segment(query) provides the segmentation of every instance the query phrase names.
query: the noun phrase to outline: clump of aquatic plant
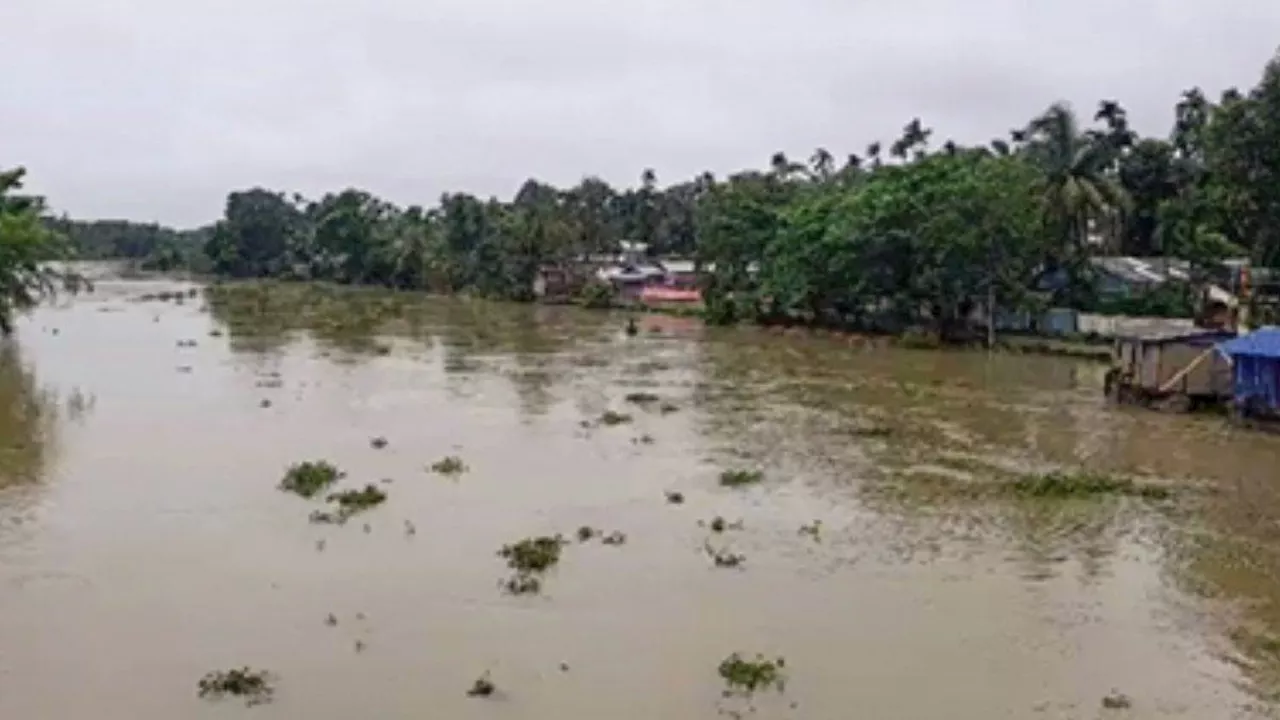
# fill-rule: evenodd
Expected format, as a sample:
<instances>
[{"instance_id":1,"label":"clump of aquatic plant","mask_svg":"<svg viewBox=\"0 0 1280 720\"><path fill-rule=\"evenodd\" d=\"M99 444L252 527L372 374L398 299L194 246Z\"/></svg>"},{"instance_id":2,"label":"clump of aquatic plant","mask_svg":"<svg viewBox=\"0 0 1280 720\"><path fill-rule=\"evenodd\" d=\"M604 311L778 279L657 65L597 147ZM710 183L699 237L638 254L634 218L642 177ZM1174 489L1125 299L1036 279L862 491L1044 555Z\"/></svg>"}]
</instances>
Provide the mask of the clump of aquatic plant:
<instances>
[{"instance_id":1,"label":"clump of aquatic plant","mask_svg":"<svg viewBox=\"0 0 1280 720\"><path fill-rule=\"evenodd\" d=\"M498 554L506 560L510 568L522 573L542 573L559 562L562 547L566 542L561 535L526 538L515 543L503 546Z\"/></svg>"},{"instance_id":2,"label":"clump of aquatic plant","mask_svg":"<svg viewBox=\"0 0 1280 720\"><path fill-rule=\"evenodd\" d=\"M583 526L578 529L576 534L578 541L584 543L589 541L599 534L599 531L589 526Z\"/></svg>"},{"instance_id":3,"label":"clump of aquatic plant","mask_svg":"<svg viewBox=\"0 0 1280 720\"><path fill-rule=\"evenodd\" d=\"M244 699L249 706L266 703L270 701L274 691L267 672L254 670L246 666L242 668L207 673L198 683L198 695L203 698L219 699L228 695Z\"/></svg>"},{"instance_id":4,"label":"clump of aquatic plant","mask_svg":"<svg viewBox=\"0 0 1280 720\"><path fill-rule=\"evenodd\" d=\"M629 415L611 410L607 410L599 417L599 423L605 426L615 426L632 422L633 417Z\"/></svg>"},{"instance_id":5,"label":"clump of aquatic plant","mask_svg":"<svg viewBox=\"0 0 1280 720\"><path fill-rule=\"evenodd\" d=\"M517 573L502 582L502 588L508 593L513 595L536 594L540 592L541 588L541 580L537 577L531 574L525 573Z\"/></svg>"},{"instance_id":6,"label":"clump of aquatic plant","mask_svg":"<svg viewBox=\"0 0 1280 720\"><path fill-rule=\"evenodd\" d=\"M640 405L647 405L659 402L661 398L658 395L648 392L639 391L630 393L625 396L625 401L629 403Z\"/></svg>"},{"instance_id":7,"label":"clump of aquatic plant","mask_svg":"<svg viewBox=\"0 0 1280 720\"><path fill-rule=\"evenodd\" d=\"M387 494L371 482L361 489L355 490L347 490L329 495L327 499L330 502L336 502L339 506L340 512L348 516L378 506L386 500Z\"/></svg>"},{"instance_id":8,"label":"clump of aquatic plant","mask_svg":"<svg viewBox=\"0 0 1280 720\"><path fill-rule=\"evenodd\" d=\"M726 685L726 694L734 694L751 695L758 691L774 689L780 692L784 691L786 682L785 670L785 659L781 657L771 660L759 654L755 659L750 660L735 652L724 659L718 667L718 673Z\"/></svg>"},{"instance_id":9,"label":"clump of aquatic plant","mask_svg":"<svg viewBox=\"0 0 1280 720\"><path fill-rule=\"evenodd\" d=\"M756 470L734 469L722 471L719 479L720 485L727 487L740 487L754 484L762 481L764 477L763 472Z\"/></svg>"},{"instance_id":10,"label":"clump of aquatic plant","mask_svg":"<svg viewBox=\"0 0 1280 720\"><path fill-rule=\"evenodd\" d=\"M685 500L683 493L676 491L665 491L665 498L669 504L683 504Z\"/></svg>"},{"instance_id":11,"label":"clump of aquatic plant","mask_svg":"<svg viewBox=\"0 0 1280 720\"><path fill-rule=\"evenodd\" d=\"M507 560L508 567L516 571L513 576L503 581L502 586L508 593L515 595L539 593L541 588L541 580L538 576L559 562L561 550L567 541L560 535L526 538L516 543L504 545L497 554ZM598 532L591 528L593 536ZM581 528L578 537L583 537Z\"/></svg>"},{"instance_id":12,"label":"clump of aquatic plant","mask_svg":"<svg viewBox=\"0 0 1280 720\"><path fill-rule=\"evenodd\" d=\"M799 529L799 534L803 535L807 535L811 537L816 541L821 541L821 519L815 519L812 523L803 525Z\"/></svg>"},{"instance_id":13,"label":"clump of aquatic plant","mask_svg":"<svg viewBox=\"0 0 1280 720\"><path fill-rule=\"evenodd\" d=\"M713 533L722 533L728 530L739 530L743 528L744 524L742 520L734 522L730 522L721 516L716 516L709 522L705 524Z\"/></svg>"},{"instance_id":14,"label":"clump of aquatic plant","mask_svg":"<svg viewBox=\"0 0 1280 720\"><path fill-rule=\"evenodd\" d=\"M286 472L279 486L282 490L292 492L305 498L311 498L327 488L345 475L334 465L325 461L305 461L291 466Z\"/></svg>"},{"instance_id":15,"label":"clump of aquatic plant","mask_svg":"<svg viewBox=\"0 0 1280 720\"><path fill-rule=\"evenodd\" d=\"M484 674L475 680L472 686L467 692L467 696L472 697L491 697L496 690L496 686L491 680L489 672L487 670Z\"/></svg>"},{"instance_id":16,"label":"clump of aquatic plant","mask_svg":"<svg viewBox=\"0 0 1280 720\"><path fill-rule=\"evenodd\" d=\"M466 472L468 468L464 462L458 456L447 456L431 464L430 469L436 473L446 475L457 475Z\"/></svg>"},{"instance_id":17,"label":"clump of aquatic plant","mask_svg":"<svg viewBox=\"0 0 1280 720\"><path fill-rule=\"evenodd\" d=\"M1015 494L1043 498L1080 498L1110 495L1133 496L1154 500L1167 499L1171 493L1166 487L1136 483L1130 479L1089 472L1072 473L1052 472L1047 474L1022 476L1008 485Z\"/></svg>"},{"instance_id":18,"label":"clump of aquatic plant","mask_svg":"<svg viewBox=\"0 0 1280 720\"><path fill-rule=\"evenodd\" d=\"M1127 709L1132 706L1132 700L1125 694L1113 690L1112 692L1102 698L1101 703L1103 708L1112 710Z\"/></svg>"},{"instance_id":19,"label":"clump of aquatic plant","mask_svg":"<svg viewBox=\"0 0 1280 720\"><path fill-rule=\"evenodd\" d=\"M712 560L715 566L721 568L738 568L742 566L746 560L745 556L730 551L726 549L715 549L708 543L704 545L704 550Z\"/></svg>"},{"instance_id":20,"label":"clump of aquatic plant","mask_svg":"<svg viewBox=\"0 0 1280 720\"><path fill-rule=\"evenodd\" d=\"M309 521L314 524L333 524L340 525L345 524L349 517L348 514L338 511L327 511L315 510L309 516Z\"/></svg>"}]
</instances>

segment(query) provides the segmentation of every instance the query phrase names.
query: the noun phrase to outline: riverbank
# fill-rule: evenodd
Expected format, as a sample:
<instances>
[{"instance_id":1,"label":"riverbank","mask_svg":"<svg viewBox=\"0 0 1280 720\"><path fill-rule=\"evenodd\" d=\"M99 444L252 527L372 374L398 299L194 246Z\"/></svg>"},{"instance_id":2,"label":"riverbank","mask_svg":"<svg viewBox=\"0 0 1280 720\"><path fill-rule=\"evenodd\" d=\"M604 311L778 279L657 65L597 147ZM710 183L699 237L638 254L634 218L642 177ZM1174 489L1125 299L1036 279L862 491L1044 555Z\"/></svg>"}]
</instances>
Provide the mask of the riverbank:
<instances>
[{"instance_id":1,"label":"riverbank","mask_svg":"<svg viewBox=\"0 0 1280 720\"><path fill-rule=\"evenodd\" d=\"M742 322L740 326L772 333L807 335L839 338L850 345L945 351L976 351L1065 357L1100 362L1109 362L1111 358L1111 343L1104 339L1073 339L1013 334L997 334L995 347L989 349L983 341L945 342L932 333L913 331L897 334L861 330L833 328L801 322L767 324ZM566 301L551 302L535 301L531 304L547 307L575 307L596 312L624 314L634 316L657 315L705 321L701 305L683 304L650 305L641 303L609 303ZM313 282L308 284L342 292L387 292L440 297L470 297L466 295L440 295L418 290L387 289L371 286ZM296 281L276 280L233 280L204 276L181 276L184 281L204 282L213 287L226 286L230 287L280 284L291 285L302 284ZM506 300L493 300L485 298L485 302L522 304ZM156 273L151 277L162 278L164 274Z\"/></svg>"}]
</instances>

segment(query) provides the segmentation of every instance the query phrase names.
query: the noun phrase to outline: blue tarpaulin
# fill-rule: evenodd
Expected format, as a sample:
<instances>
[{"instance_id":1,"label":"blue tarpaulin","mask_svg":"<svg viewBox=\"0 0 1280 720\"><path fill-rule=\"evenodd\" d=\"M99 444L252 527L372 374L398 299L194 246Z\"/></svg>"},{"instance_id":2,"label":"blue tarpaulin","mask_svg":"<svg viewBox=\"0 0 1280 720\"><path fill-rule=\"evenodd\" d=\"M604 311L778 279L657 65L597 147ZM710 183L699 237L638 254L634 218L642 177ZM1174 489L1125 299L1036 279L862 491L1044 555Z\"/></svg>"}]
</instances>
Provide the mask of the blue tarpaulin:
<instances>
[{"instance_id":1,"label":"blue tarpaulin","mask_svg":"<svg viewBox=\"0 0 1280 720\"><path fill-rule=\"evenodd\" d=\"M1265 327L1248 334L1220 344L1221 351L1234 358L1240 356L1280 359L1280 327Z\"/></svg>"},{"instance_id":2,"label":"blue tarpaulin","mask_svg":"<svg viewBox=\"0 0 1280 720\"><path fill-rule=\"evenodd\" d=\"M1221 351L1232 358L1233 368L1233 399L1243 407L1260 406L1271 412L1280 411L1280 327L1268 327L1218 345Z\"/></svg>"}]
</instances>

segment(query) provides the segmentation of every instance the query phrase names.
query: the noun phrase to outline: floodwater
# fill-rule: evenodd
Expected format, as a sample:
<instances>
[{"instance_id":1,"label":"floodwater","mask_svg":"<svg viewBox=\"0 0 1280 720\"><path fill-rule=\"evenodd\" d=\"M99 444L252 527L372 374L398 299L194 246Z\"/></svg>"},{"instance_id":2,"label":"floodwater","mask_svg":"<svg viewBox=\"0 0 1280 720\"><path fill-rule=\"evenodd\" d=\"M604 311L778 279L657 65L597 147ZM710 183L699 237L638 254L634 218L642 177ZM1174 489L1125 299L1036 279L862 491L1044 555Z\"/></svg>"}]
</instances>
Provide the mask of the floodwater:
<instances>
[{"instance_id":1,"label":"floodwater","mask_svg":"<svg viewBox=\"0 0 1280 720\"><path fill-rule=\"evenodd\" d=\"M1280 689L1280 438L1228 430L1219 418L1168 416L1105 405L1099 364L1059 358L875 349L837 338L704 329L691 319L642 318L638 337L626 336L624 315L302 286L241 286L176 302L137 298L188 286L168 281L102 280L94 294L37 311L0 350L0 719L173 718L712 718L725 714L765 718L1271 718ZM323 458L348 471L341 488L379 483L389 500L342 526L310 524L310 511L325 506L276 489L288 465ZM1050 469L1128 474L1172 489L1170 501L1134 497L1036 498L964 490ZM530 536L574 532L584 525L627 534L623 546L571 542L536 596L503 594L500 546ZM732 652L786 657L786 692L725 699L717 665ZM271 671L277 692L269 705L197 698L196 683L206 672L247 665ZM719 486L722 469L762 469L764 481L742 489ZM454 454L469 466L456 478L430 472L426 466ZM465 691L486 671L498 688L493 698L469 698ZM716 568L706 546L746 557L740 568ZM676 409L627 404L632 392L653 392ZM606 409L630 414L634 421L608 427L595 421ZM705 526L715 515L743 525L718 535ZM1131 706L1104 709L1103 698L1119 693Z\"/></svg>"}]
</instances>

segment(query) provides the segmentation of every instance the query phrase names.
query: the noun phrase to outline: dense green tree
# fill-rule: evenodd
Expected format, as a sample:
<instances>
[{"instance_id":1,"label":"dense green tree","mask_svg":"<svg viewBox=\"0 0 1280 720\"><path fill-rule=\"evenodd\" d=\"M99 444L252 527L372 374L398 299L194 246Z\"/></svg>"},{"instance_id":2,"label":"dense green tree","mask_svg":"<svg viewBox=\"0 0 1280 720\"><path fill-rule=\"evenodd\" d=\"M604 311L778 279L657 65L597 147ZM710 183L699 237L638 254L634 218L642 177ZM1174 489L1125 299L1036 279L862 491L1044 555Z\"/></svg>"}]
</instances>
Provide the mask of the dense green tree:
<instances>
[{"instance_id":1,"label":"dense green tree","mask_svg":"<svg viewBox=\"0 0 1280 720\"><path fill-rule=\"evenodd\" d=\"M1143 139L1132 145L1118 161L1118 179L1130 200L1129 212L1120 248L1124 254L1143 256L1157 255L1163 251L1158 235L1161 207L1179 194L1174 147L1170 142L1158 139Z\"/></svg>"},{"instance_id":2,"label":"dense green tree","mask_svg":"<svg viewBox=\"0 0 1280 720\"><path fill-rule=\"evenodd\" d=\"M223 220L218 223L206 245L206 251L216 272L234 277L261 277L281 274L290 269L290 252L305 245L304 235L305 225L303 213L282 194L258 188L232 193L228 196Z\"/></svg>"},{"instance_id":3,"label":"dense green tree","mask_svg":"<svg viewBox=\"0 0 1280 720\"><path fill-rule=\"evenodd\" d=\"M78 276L57 266L56 261L70 259L71 253L65 238L50 229L44 215L45 207L43 198L21 193L26 169L20 168L0 172L0 335L9 335L13 330L14 315L30 308L62 289L74 291L83 283Z\"/></svg>"},{"instance_id":4,"label":"dense green tree","mask_svg":"<svg viewBox=\"0 0 1280 720\"><path fill-rule=\"evenodd\" d=\"M1245 95L1233 90L1224 93L1223 100L1210 112L1208 121L1203 127L1204 158L1207 175L1207 193L1218 214L1217 227L1232 243L1251 248L1254 262L1268 266L1280 265L1280 57L1268 63L1257 86Z\"/></svg>"}]
</instances>

